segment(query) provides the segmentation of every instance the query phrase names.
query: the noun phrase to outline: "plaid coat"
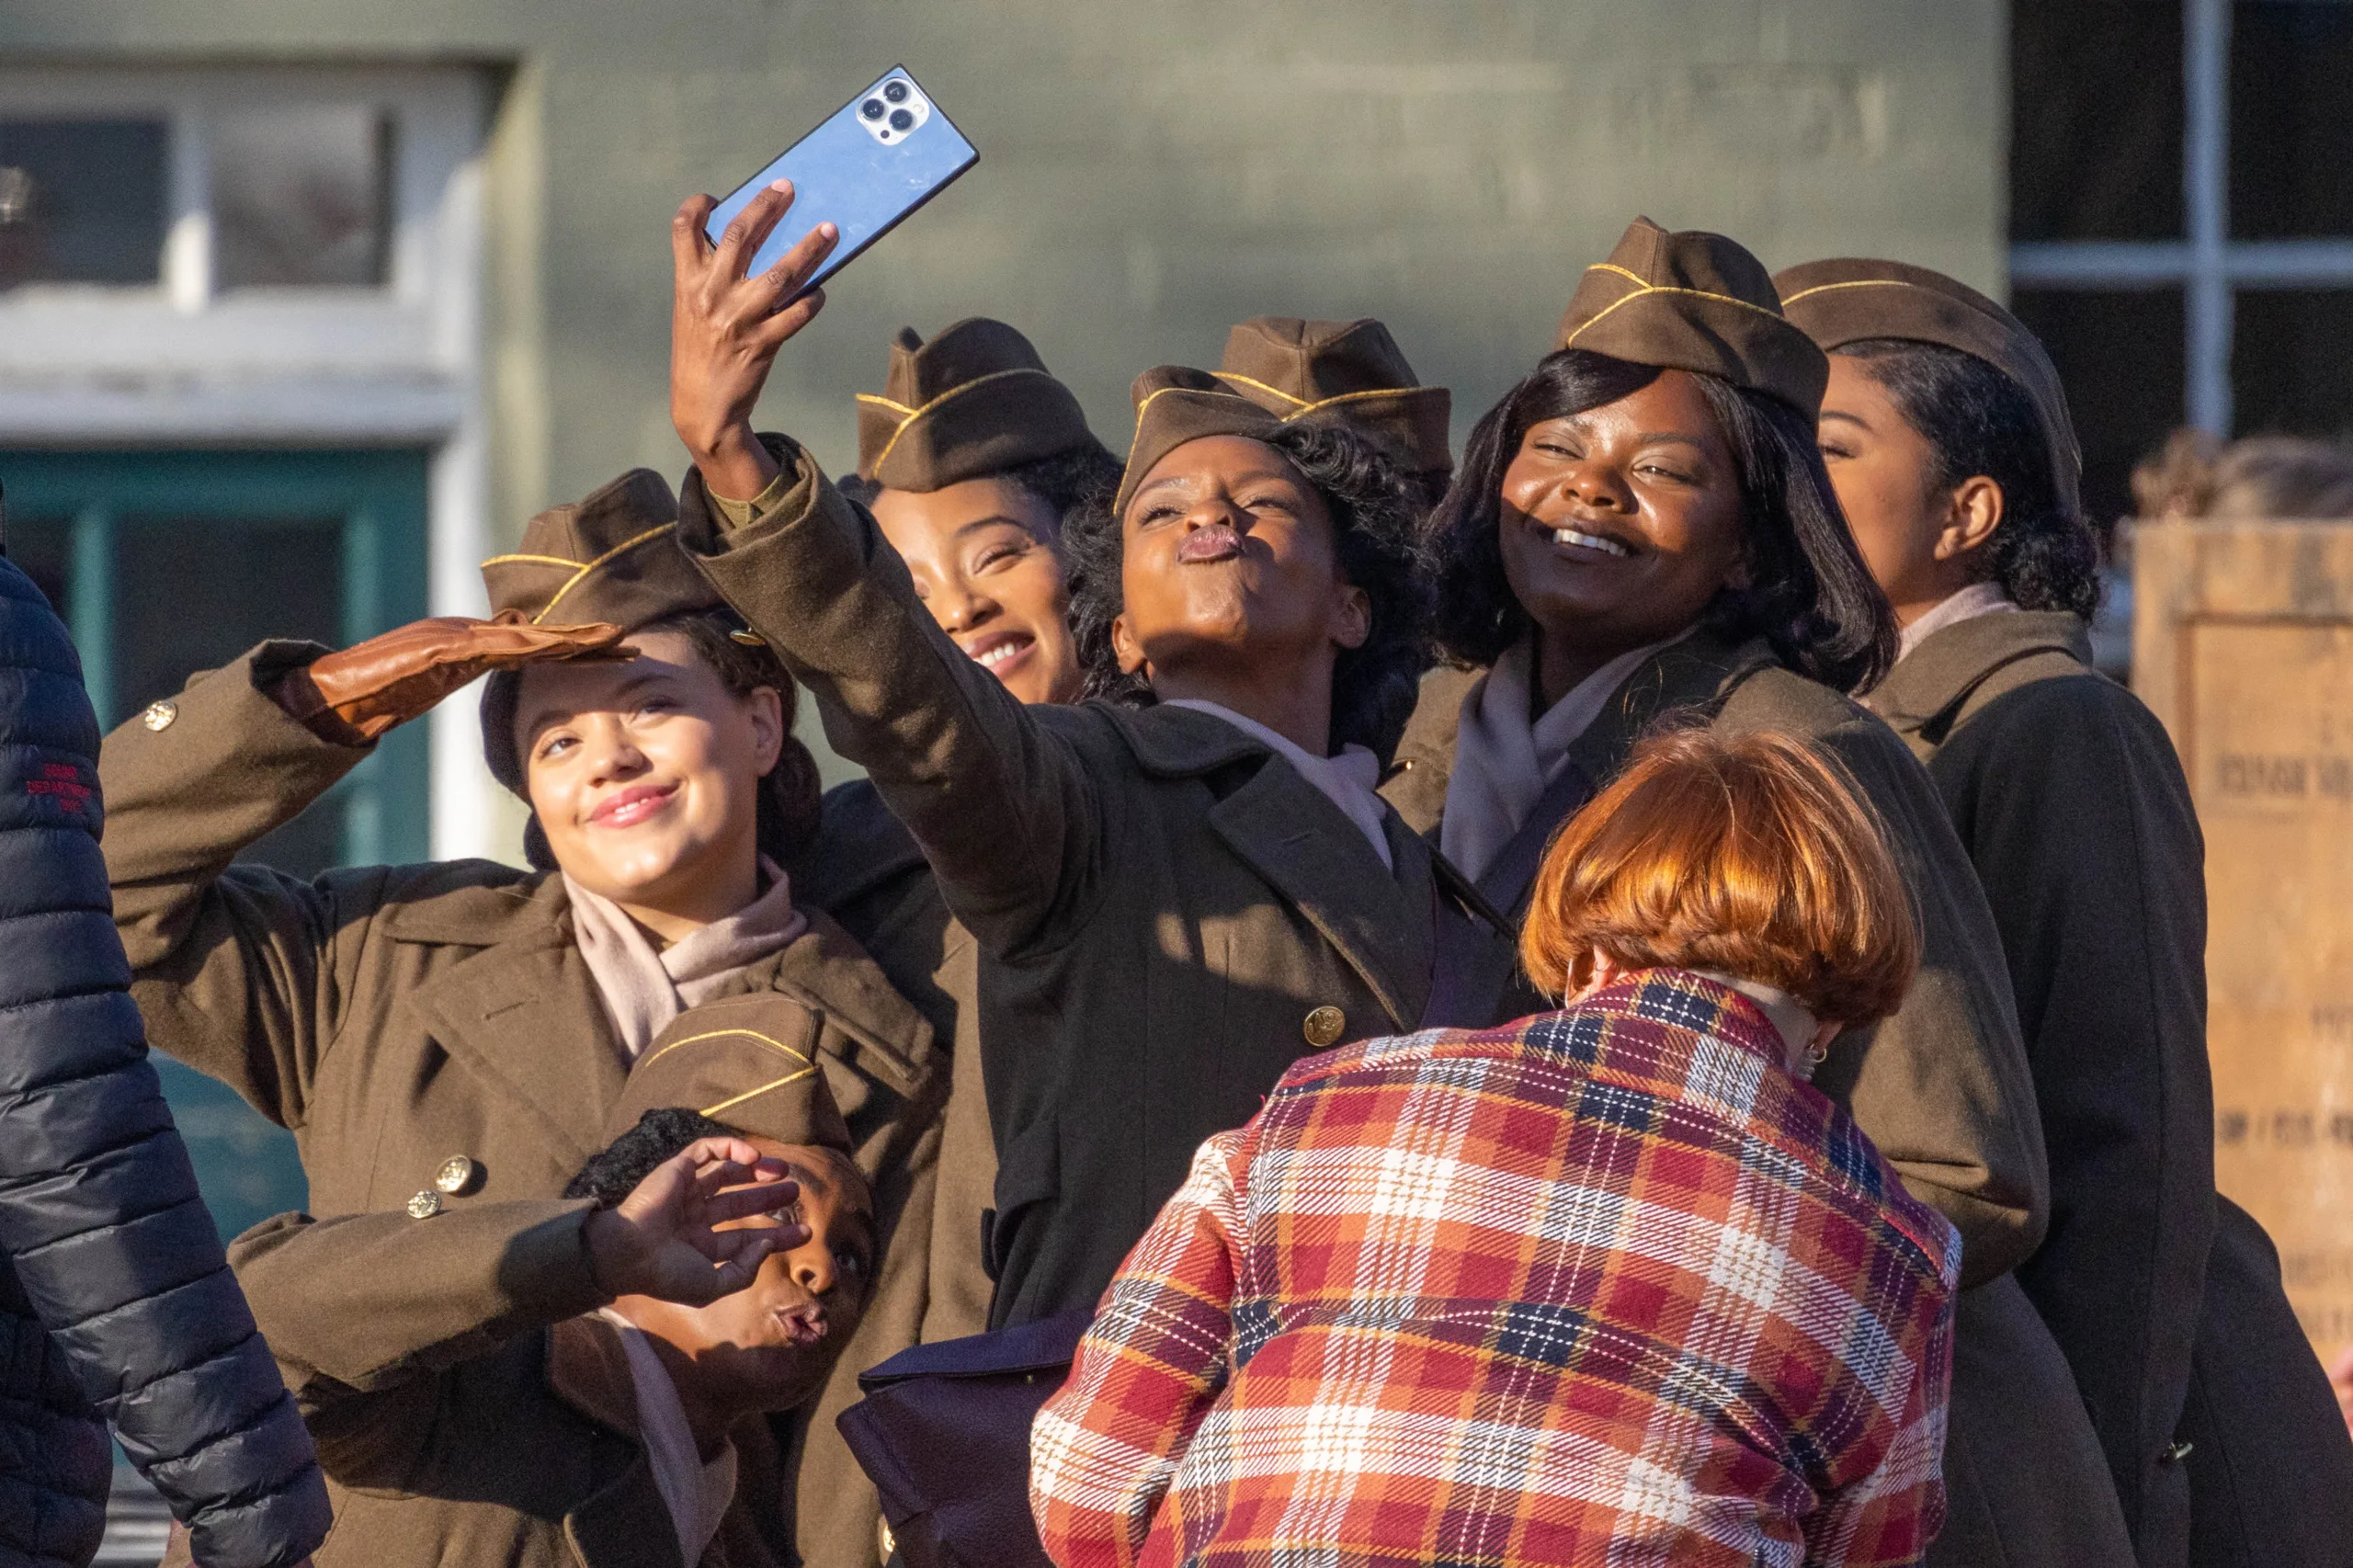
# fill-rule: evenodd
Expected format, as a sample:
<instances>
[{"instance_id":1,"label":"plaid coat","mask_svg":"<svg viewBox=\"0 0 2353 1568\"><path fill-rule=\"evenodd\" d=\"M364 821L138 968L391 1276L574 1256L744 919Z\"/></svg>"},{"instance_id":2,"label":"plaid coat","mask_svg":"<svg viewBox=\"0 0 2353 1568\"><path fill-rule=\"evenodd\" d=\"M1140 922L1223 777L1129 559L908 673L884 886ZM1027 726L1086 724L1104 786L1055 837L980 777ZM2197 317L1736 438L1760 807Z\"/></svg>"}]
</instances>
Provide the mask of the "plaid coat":
<instances>
[{"instance_id":1,"label":"plaid coat","mask_svg":"<svg viewBox=\"0 0 2353 1568\"><path fill-rule=\"evenodd\" d=\"M1048 1553L1063 1568L1306 1561L1325 1568L1376 1564L1873 1564L1915 1562L1942 1522L1941 1454L1960 1239L1946 1220L1915 1199L1844 1111L1780 1068L1780 1038L1745 997L1688 971L1657 971L1630 979L1574 1007L1490 1032L1437 1031L1370 1041L1302 1061L1245 1128L1213 1138L1111 1286L1066 1383L1033 1428L1032 1505Z\"/></svg>"}]
</instances>

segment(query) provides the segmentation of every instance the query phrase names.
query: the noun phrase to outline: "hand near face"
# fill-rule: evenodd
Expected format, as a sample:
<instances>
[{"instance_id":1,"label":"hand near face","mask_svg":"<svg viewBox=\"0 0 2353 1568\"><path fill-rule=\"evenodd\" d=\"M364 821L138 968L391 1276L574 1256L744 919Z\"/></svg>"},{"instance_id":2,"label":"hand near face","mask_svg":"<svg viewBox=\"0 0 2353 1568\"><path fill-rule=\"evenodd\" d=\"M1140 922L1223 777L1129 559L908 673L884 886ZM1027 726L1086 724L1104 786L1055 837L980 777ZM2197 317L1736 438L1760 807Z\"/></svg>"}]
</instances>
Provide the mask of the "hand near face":
<instances>
[{"instance_id":1,"label":"hand near face","mask_svg":"<svg viewBox=\"0 0 2353 1568\"><path fill-rule=\"evenodd\" d=\"M701 1139L654 1168L619 1205L593 1215L586 1228L592 1267L600 1285L613 1296L644 1296L688 1306L702 1306L748 1287L769 1253L797 1248L810 1238L808 1227L795 1223L759 1228L728 1229L732 1222L785 1209L800 1198L799 1185L785 1178L784 1165L740 1138Z\"/></svg>"},{"instance_id":2,"label":"hand near face","mask_svg":"<svg viewBox=\"0 0 2353 1568\"><path fill-rule=\"evenodd\" d=\"M633 657L634 650L621 645L622 629L607 623L538 627L510 610L488 620L460 617L433 618L411 623L322 657L282 680L275 694L282 709L305 722L342 727L341 737L370 742L398 724L425 714L447 696L486 673L534 664L580 659L616 661Z\"/></svg>"},{"instance_id":3,"label":"hand near face","mask_svg":"<svg viewBox=\"0 0 2353 1568\"><path fill-rule=\"evenodd\" d=\"M831 222L817 225L765 273L747 277L746 266L792 204L790 182L779 182L755 198L724 230L716 246L705 235L705 224L715 203L709 196L696 196L682 206L673 222L674 282L672 405L674 426L708 482L719 494L745 501L757 496L777 472L775 462L752 435L751 415L779 349L813 319L824 302L822 290L794 298L835 244L839 233Z\"/></svg>"}]
</instances>

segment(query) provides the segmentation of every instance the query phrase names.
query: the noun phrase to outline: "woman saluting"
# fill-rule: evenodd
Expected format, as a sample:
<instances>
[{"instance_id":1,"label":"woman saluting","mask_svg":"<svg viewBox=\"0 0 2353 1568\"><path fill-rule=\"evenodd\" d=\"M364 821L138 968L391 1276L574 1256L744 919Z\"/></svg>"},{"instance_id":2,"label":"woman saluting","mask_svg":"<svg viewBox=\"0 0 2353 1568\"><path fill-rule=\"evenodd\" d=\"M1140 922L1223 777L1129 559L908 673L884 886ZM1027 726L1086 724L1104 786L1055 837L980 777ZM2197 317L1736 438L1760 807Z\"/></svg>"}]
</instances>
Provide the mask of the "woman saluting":
<instances>
[{"instance_id":1,"label":"woman saluting","mask_svg":"<svg viewBox=\"0 0 2353 1568\"><path fill-rule=\"evenodd\" d=\"M929 858L949 907L982 944L983 1053L1001 1164L990 1240L998 1325L1092 1305L1127 1249L1181 1179L1199 1138L1246 1119L1290 1062L1305 1051L1415 1024L1426 1010L1440 924L1460 919L1435 857L1371 792L1376 767L1410 706L1422 657L1420 586L1405 499L1390 467L1347 431L1288 426L1201 372L1166 368L1139 380L1137 436L1114 502L1076 523L1080 643L1094 686L1120 685L1131 701L1026 708L942 634L875 528L789 439L755 437L748 418L775 353L800 322L777 312L832 242L821 227L768 275L746 279L744 260L786 204L770 191L710 247L697 201L677 217L673 415L697 465L682 500L682 538L721 590L815 695L835 748L863 766ZM712 496L753 503L727 517Z\"/></svg>"},{"instance_id":2,"label":"woman saluting","mask_svg":"<svg viewBox=\"0 0 2353 1568\"><path fill-rule=\"evenodd\" d=\"M813 1016L817 1054L877 1195L878 1231L928 1199L939 1077L930 1028L836 926L796 899L790 876L817 821L814 766L790 733L793 685L676 549L675 500L660 476L640 470L530 523L518 551L483 568L499 621L425 620L343 651L269 642L109 735L100 763L112 818L104 847L136 995L158 1047L231 1085L298 1138L317 1225L279 1257L330 1245L338 1219L406 1213L428 1244L432 1270L542 1321L608 1301L581 1233L585 1212L517 1237L498 1220L510 1199L552 1199L603 1143L604 1123L646 1042L684 1008L742 991L775 991ZM347 869L304 882L233 858L320 796L367 756L376 737L488 671L483 744L493 770L533 807L529 872L485 861ZM924 1238L883 1255L870 1309L807 1441L837 1449L829 1413L851 1397L863 1346L909 1344L923 1298ZM356 1311L324 1337L357 1387L401 1339ZM790 1469L755 1508L775 1524L780 1558L794 1548ZM384 1280L387 1312L420 1281Z\"/></svg>"},{"instance_id":3,"label":"woman saluting","mask_svg":"<svg viewBox=\"0 0 2353 1568\"><path fill-rule=\"evenodd\" d=\"M1790 318L1832 355L1819 436L1829 473L1866 560L1903 623L1901 657L1867 698L1922 758L1982 879L2004 941L2051 1158L2051 1234L2018 1276L2065 1355L2095 1427L2141 1564L2336 1562L2353 1529L2353 1445L2281 1289L2277 1259L2259 1224L2213 1191L2211 1089L2205 1047L2203 839L2173 743L2138 699L2091 669L2087 620L2099 597L2097 547L2078 505L2080 460L2063 385L2042 346L2006 310L1948 277L1903 263L1847 258L1808 263L1777 277ZM2012 1439L1964 1369L1956 1377L1952 1443L1997 1453ZM1993 1514L2007 1528L2032 1512L1995 1495ZM2080 1503L2041 1477L2053 1512Z\"/></svg>"}]
</instances>

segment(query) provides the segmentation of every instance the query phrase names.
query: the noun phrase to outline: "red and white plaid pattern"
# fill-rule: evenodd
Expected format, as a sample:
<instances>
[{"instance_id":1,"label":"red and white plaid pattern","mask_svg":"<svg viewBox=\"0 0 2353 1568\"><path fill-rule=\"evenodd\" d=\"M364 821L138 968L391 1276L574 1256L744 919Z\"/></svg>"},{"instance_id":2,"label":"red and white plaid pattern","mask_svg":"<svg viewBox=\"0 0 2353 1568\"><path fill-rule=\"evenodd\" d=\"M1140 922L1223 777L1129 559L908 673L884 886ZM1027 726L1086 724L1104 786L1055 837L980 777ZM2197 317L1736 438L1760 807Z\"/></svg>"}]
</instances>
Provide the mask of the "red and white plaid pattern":
<instances>
[{"instance_id":1,"label":"red and white plaid pattern","mask_svg":"<svg viewBox=\"0 0 2353 1568\"><path fill-rule=\"evenodd\" d=\"M1347 1568L1375 1564L1861 1565L1915 1562L1942 1523L1941 1460L1960 1239L1942 1217L1915 1200L1844 1111L1780 1069L1781 1040L1747 999L1696 974L1659 970L1612 987L1575 1008L1489 1032L1438 1031L1371 1041L1302 1061L1247 1127L1212 1139L1112 1284L1067 1381L1033 1427L1032 1506L1047 1551L1062 1568L1209 1562Z\"/></svg>"}]
</instances>

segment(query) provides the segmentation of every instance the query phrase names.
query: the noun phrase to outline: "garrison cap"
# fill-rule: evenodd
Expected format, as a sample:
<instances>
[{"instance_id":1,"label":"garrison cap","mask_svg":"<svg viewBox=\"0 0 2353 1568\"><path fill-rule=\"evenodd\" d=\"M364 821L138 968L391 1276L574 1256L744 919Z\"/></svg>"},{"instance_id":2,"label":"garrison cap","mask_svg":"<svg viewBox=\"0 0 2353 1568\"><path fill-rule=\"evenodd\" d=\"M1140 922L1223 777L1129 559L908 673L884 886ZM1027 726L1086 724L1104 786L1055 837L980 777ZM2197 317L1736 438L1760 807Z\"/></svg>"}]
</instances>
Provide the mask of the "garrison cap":
<instances>
[{"instance_id":1,"label":"garrison cap","mask_svg":"<svg viewBox=\"0 0 2353 1568\"><path fill-rule=\"evenodd\" d=\"M2071 514L2079 507L2081 454L2061 379L2043 345L2023 324L1997 303L1957 280L1929 269L1898 262L1861 258L1833 258L1787 268L1774 278L1788 318L1827 353L1862 340L1893 338L1937 345L1972 356L2006 375L2026 393L2035 409L2052 454L2054 484L2063 507Z\"/></svg>"},{"instance_id":2,"label":"garrison cap","mask_svg":"<svg viewBox=\"0 0 2353 1568\"><path fill-rule=\"evenodd\" d=\"M1737 387L1771 395L1815 419L1827 377L1826 356L1815 343L1784 317L1779 298L1763 264L1733 240L1702 231L1668 233L1646 218L1637 218L1605 262L1587 268L1561 323L1555 350L1577 347L1634 363L1713 375Z\"/></svg>"},{"instance_id":3,"label":"garrison cap","mask_svg":"<svg viewBox=\"0 0 2353 1568\"><path fill-rule=\"evenodd\" d=\"M723 602L676 541L677 503L665 479L650 469L631 470L577 503L543 510L527 524L519 551L485 560L482 571L494 612L515 612L530 624L565 625L604 621L632 631L667 616L720 606Z\"/></svg>"},{"instance_id":4,"label":"garrison cap","mask_svg":"<svg viewBox=\"0 0 2353 1568\"><path fill-rule=\"evenodd\" d=\"M1353 431L1375 445L1404 474L1446 478L1454 466L1449 441L1450 395L1447 388L1421 385L1386 325L1372 318L1341 322L1258 315L1232 328L1216 378L1288 423L1328 424Z\"/></svg>"},{"instance_id":5,"label":"garrison cap","mask_svg":"<svg viewBox=\"0 0 2353 1568\"><path fill-rule=\"evenodd\" d=\"M1142 372L1131 386L1137 425L1113 508L1115 516L1123 514L1138 484L1167 453L1192 440L1228 434L1266 441L1282 428L1284 420L1209 372L1187 367L1163 366Z\"/></svg>"},{"instance_id":6,"label":"garrison cap","mask_svg":"<svg viewBox=\"0 0 2353 1568\"><path fill-rule=\"evenodd\" d=\"M1096 444L1076 397L1049 372L1025 335L999 321L975 317L958 322L926 343L910 327L903 327L892 343L883 394L858 393L858 476L889 488L926 493Z\"/></svg>"},{"instance_id":7,"label":"garrison cap","mask_svg":"<svg viewBox=\"0 0 2353 1568\"><path fill-rule=\"evenodd\" d=\"M693 1110L745 1135L767 1138L787 1144L827 1147L850 1156L854 1146L816 1057L818 1022L804 1006L778 992L753 992L722 999L685 1010L654 1038L632 1068L603 1130L608 1142L635 1126L645 1111L670 1107Z\"/></svg>"}]
</instances>

